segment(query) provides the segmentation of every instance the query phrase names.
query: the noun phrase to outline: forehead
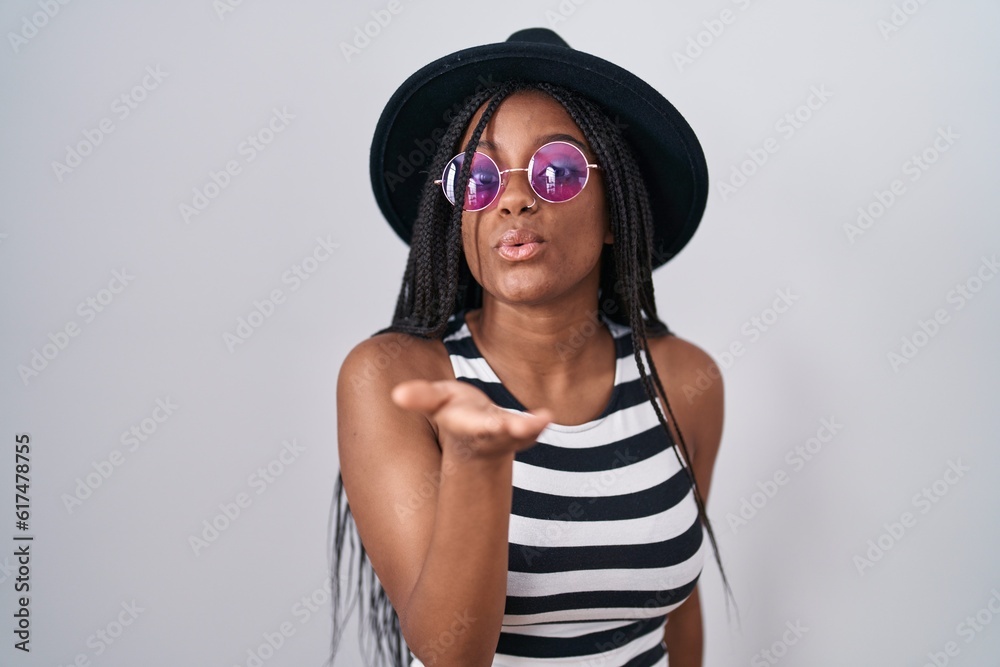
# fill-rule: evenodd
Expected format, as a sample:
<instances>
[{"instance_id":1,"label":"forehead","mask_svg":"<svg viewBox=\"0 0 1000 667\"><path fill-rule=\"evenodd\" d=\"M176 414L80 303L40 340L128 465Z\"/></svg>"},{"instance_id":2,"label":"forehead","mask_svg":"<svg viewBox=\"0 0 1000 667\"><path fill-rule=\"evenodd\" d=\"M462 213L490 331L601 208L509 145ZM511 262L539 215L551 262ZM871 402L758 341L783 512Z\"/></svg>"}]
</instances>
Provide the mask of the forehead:
<instances>
[{"instance_id":1,"label":"forehead","mask_svg":"<svg viewBox=\"0 0 1000 667\"><path fill-rule=\"evenodd\" d=\"M523 147L538 148L534 144L538 137L556 134L564 134L576 138L584 149L589 148L582 132L566 110L560 103L542 91L528 89L515 92L501 102L491 117L480 138L480 142L501 150L513 150ZM486 101L474 114L462 137L462 148L468 142L489 101Z\"/></svg>"}]
</instances>

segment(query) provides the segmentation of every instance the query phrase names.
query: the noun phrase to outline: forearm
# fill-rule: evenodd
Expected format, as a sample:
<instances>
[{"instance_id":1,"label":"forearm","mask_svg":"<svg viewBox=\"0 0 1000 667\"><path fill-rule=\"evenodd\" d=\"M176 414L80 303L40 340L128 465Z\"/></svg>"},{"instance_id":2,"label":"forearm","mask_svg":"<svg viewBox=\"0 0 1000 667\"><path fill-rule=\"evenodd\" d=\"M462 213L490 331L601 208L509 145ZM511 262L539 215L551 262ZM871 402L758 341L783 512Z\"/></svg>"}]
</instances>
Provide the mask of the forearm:
<instances>
[{"instance_id":1,"label":"forearm","mask_svg":"<svg viewBox=\"0 0 1000 667\"><path fill-rule=\"evenodd\" d=\"M451 453L446 447L442 457L442 474L439 488L434 530L421 572L407 603L404 635L414 654L428 666L443 667L454 665L477 667L490 665L495 654L506 600L509 513L512 500L512 476L513 456L490 462Z\"/></svg>"},{"instance_id":2,"label":"forearm","mask_svg":"<svg viewBox=\"0 0 1000 667\"><path fill-rule=\"evenodd\" d=\"M679 607L670 613L664 635L668 650L670 667L703 667L703 626L697 585L690 597Z\"/></svg>"}]
</instances>

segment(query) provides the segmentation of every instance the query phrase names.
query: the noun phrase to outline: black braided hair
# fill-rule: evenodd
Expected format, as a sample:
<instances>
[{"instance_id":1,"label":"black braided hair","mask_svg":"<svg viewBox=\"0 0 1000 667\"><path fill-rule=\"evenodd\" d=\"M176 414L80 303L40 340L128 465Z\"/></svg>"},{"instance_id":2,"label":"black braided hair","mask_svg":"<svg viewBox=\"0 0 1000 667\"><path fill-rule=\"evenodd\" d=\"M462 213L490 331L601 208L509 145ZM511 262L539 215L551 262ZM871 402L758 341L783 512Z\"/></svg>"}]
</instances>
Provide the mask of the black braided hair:
<instances>
[{"instance_id":1,"label":"black braided hair","mask_svg":"<svg viewBox=\"0 0 1000 667\"><path fill-rule=\"evenodd\" d=\"M652 214L647 192L633 152L615 122L595 103L570 90L545 82L502 82L471 96L449 125L430 164L412 233L408 260L391 325L371 335L397 331L426 339L441 339L454 312L482 307L482 288L474 279L464 258L461 233L462 209L473 156L483 131L500 103L514 92L529 89L542 90L562 105L583 133L602 168L608 212L614 241L602 250L598 309L605 318L630 327L635 358L645 392L670 440L674 440L655 398L657 386L676 429L685 460L692 460L651 356L647 355L650 368L647 374L641 350L648 350L647 338L675 335L657 316L652 277ZM350 582L352 562L357 568L358 590L346 611L347 615L361 601L359 636L364 658L368 667L408 667L409 655L396 612L374 572L358 537L339 472L330 516L336 532L330 544L334 631L328 664L333 664L342 631L340 573L346 562ZM457 205L451 205L433 182L453 156L473 115L486 102L485 109L465 148L465 159L458 180ZM691 481L700 519L708 533L729 601L736 603L719 556L718 546L695 478L674 447L674 452ZM345 537L350 535L350 559L341 558Z\"/></svg>"}]
</instances>

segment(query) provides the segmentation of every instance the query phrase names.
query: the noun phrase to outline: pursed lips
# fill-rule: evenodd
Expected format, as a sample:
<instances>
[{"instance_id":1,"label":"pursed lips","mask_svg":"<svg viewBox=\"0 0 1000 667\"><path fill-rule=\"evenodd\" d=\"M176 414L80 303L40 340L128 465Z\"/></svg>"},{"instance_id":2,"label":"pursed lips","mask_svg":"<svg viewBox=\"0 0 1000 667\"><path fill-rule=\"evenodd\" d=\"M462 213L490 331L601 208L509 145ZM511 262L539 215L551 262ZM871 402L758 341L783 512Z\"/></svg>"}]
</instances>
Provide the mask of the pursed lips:
<instances>
[{"instance_id":1,"label":"pursed lips","mask_svg":"<svg viewBox=\"0 0 1000 667\"><path fill-rule=\"evenodd\" d=\"M544 242L541 236L531 230L525 229L509 229L501 237L496 247L513 246L519 246L531 243L540 243Z\"/></svg>"},{"instance_id":2,"label":"pursed lips","mask_svg":"<svg viewBox=\"0 0 1000 667\"><path fill-rule=\"evenodd\" d=\"M540 252L544 241L540 235L528 229L510 229L503 234L495 250L499 256L508 261L517 262L531 259Z\"/></svg>"}]
</instances>

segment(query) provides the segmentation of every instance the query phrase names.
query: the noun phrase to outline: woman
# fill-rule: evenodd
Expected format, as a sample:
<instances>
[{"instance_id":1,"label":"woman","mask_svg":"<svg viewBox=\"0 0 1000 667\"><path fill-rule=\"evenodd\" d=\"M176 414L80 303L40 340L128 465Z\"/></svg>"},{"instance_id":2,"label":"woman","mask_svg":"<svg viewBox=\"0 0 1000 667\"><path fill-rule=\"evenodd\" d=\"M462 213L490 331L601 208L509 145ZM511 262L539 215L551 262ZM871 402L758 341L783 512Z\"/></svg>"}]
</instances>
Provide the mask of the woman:
<instances>
[{"instance_id":1,"label":"woman","mask_svg":"<svg viewBox=\"0 0 1000 667\"><path fill-rule=\"evenodd\" d=\"M704 508L722 429L722 384L718 369L702 349L673 335L657 317L651 275L690 239L704 209L708 178L699 144L683 118L652 88L620 67L572 49L548 29L515 32L506 42L457 52L419 70L400 87L381 115L372 148L372 181L380 208L411 250L392 325L356 346L344 361L338 382L338 429L341 472L337 490L334 553L334 655L337 647L341 565L357 563L362 605L362 643L371 665L663 665L701 666L702 628L697 584L705 554L704 528L719 555ZM349 520L354 522L364 547L343 558ZM720 378L694 392L696 376ZM365 644L366 622L375 634L375 646ZM414 170L430 152L429 171ZM684 422L690 448L677 424Z\"/></svg>"}]
</instances>

